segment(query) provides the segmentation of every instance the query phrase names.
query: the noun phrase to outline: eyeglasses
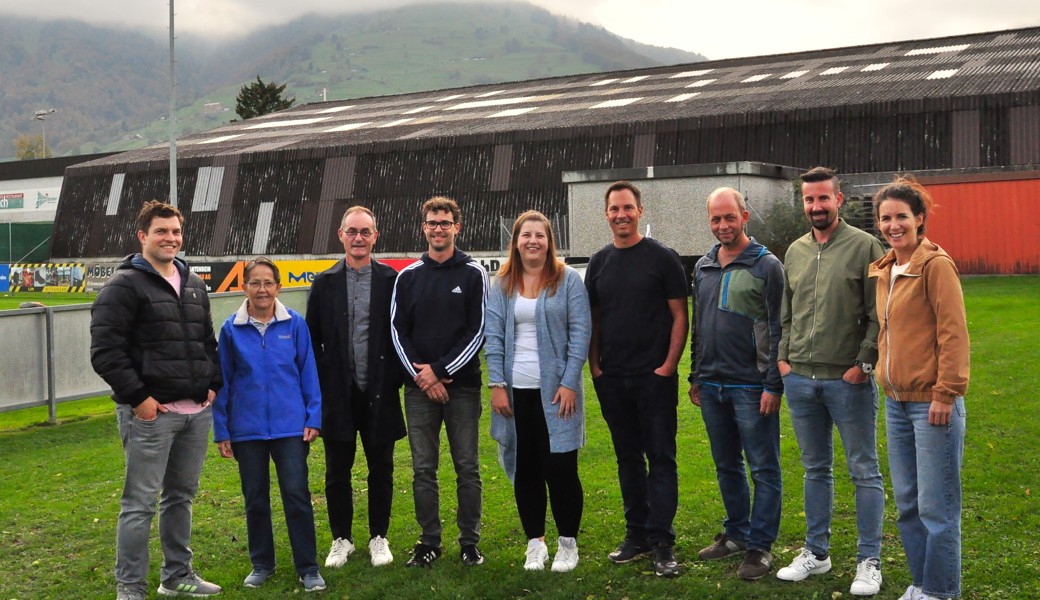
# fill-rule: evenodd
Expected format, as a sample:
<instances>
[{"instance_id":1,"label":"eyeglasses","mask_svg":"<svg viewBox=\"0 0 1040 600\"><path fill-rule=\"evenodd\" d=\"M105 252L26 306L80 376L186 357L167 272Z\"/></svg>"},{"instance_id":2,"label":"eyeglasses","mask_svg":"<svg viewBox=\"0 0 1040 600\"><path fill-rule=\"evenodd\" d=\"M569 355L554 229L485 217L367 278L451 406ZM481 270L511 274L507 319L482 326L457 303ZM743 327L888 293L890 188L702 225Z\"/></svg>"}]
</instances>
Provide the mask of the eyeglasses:
<instances>
[{"instance_id":1,"label":"eyeglasses","mask_svg":"<svg viewBox=\"0 0 1040 600\"><path fill-rule=\"evenodd\" d=\"M428 229L434 230L438 228L446 230L449 229L457 223L450 221L434 221L428 220L424 222L424 226Z\"/></svg>"},{"instance_id":2,"label":"eyeglasses","mask_svg":"<svg viewBox=\"0 0 1040 600\"><path fill-rule=\"evenodd\" d=\"M360 235L362 238L367 239L371 237L375 233L373 230L366 228L359 230L354 228L346 229L339 229L343 234L349 238L354 238Z\"/></svg>"},{"instance_id":3,"label":"eyeglasses","mask_svg":"<svg viewBox=\"0 0 1040 600\"><path fill-rule=\"evenodd\" d=\"M253 290L260 290L258 289L271 290L278 288L278 283L271 281L262 281L254 280L246 283L246 286Z\"/></svg>"}]
</instances>

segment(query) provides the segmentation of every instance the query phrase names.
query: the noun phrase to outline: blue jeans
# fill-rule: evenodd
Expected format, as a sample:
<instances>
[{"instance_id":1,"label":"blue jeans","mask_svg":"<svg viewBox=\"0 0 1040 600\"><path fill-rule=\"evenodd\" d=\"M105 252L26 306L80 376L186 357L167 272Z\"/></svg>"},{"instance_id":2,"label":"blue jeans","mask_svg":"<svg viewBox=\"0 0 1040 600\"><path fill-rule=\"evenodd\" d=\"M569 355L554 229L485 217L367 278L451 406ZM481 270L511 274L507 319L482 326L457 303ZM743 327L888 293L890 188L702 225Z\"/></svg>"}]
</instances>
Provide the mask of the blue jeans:
<instances>
[{"instance_id":1,"label":"blue jeans","mask_svg":"<svg viewBox=\"0 0 1040 600\"><path fill-rule=\"evenodd\" d=\"M212 408L207 408L193 416L161 411L153 421L143 421L135 417L130 406L119 404L116 409L118 427L125 457L125 479L118 518L115 574L116 582L131 585L141 585L147 580L149 569L149 534L158 499L159 507L159 536L164 558L161 570L161 582L192 572L192 552L189 546L192 520L192 505L208 446L208 438L212 423Z\"/></svg>"},{"instance_id":2,"label":"blue jeans","mask_svg":"<svg viewBox=\"0 0 1040 600\"><path fill-rule=\"evenodd\" d=\"M413 470L413 494L417 521L422 530L419 542L435 546L441 546L442 524L439 511L439 488L437 475L439 460L441 424L445 428L456 475L458 509L456 515L460 545L479 543L482 506L482 486L478 453L479 421L482 409L480 388L448 387L449 399L447 405L431 401L422 390L410 386L405 388L405 407Z\"/></svg>"},{"instance_id":3,"label":"blue jeans","mask_svg":"<svg viewBox=\"0 0 1040 600\"><path fill-rule=\"evenodd\" d=\"M676 458L678 376L664 377L652 374L634 377L617 377L604 373L593 380L604 418L610 430L617 460L619 481L623 500L627 537L636 540L646 540L653 544L675 545L673 522L678 502L678 482Z\"/></svg>"},{"instance_id":4,"label":"blue jeans","mask_svg":"<svg viewBox=\"0 0 1040 600\"><path fill-rule=\"evenodd\" d=\"M307 461L309 446L300 436L276 439L234 442L232 447L238 466L245 505L250 558L253 568L271 571L275 568L275 550L272 526L270 492L270 461L275 464L288 534L296 571L300 576L317 572L315 528L309 486Z\"/></svg>"},{"instance_id":5,"label":"blue jeans","mask_svg":"<svg viewBox=\"0 0 1040 600\"><path fill-rule=\"evenodd\" d=\"M955 399L949 426L933 426L928 423L929 402L899 402L887 397L886 404L887 438L892 484L899 516L897 521L913 584L922 587L925 593L940 598L955 598L961 594L961 471L966 421L964 398Z\"/></svg>"},{"instance_id":6,"label":"blue jeans","mask_svg":"<svg viewBox=\"0 0 1040 600\"><path fill-rule=\"evenodd\" d=\"M876 385L872 378L860 385L850 384L841 379L812 379L792 373L784 378L785 391L805 473L804 498L807 529L805 547L818 555L829 555L830 525L833 514L833 428L837 427L845 451L847 466L854 485L858 535L857 561L880 557L884 503L884 489L877 456L876 429L879 403Z\"/></svg>"},{"instance_id":7,"label":"blue jeans","mask_svg":"<svg viewBox=\"0 0 1040 600\"><path fill-rule=\"evenodd\" d=\"M746 543L748 548L769 551L778 534L781 515L782 495L782 480L779 455L780 455L779 412L764 416L759 412L762 388L722 385L706 382L700 384L701 413L710 443L721 495L727 516L723 524L726 535L732 539ZM744 458L745 454L754 484L754 503L752 504Z\"/></svg>"}]
</instances>

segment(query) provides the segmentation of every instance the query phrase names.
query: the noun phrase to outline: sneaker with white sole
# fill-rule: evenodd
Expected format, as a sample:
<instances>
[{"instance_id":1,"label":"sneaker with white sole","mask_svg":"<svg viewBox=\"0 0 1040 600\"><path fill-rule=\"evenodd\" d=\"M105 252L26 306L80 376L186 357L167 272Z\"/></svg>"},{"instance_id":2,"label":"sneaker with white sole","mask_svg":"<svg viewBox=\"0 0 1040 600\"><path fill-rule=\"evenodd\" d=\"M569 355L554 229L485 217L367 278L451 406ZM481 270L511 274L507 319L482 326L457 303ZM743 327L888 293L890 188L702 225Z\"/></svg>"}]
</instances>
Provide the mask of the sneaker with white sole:
<instances>
[{"instance_id":1,"label":"sneaker with white sole","mask_svg":"<svg viewBox=\"0 0 1040 600\"><path fill-rule=\"evenodd\" d=\"M915 585L910 585L904 593L898 600L921 600L924 594L922 588Z\"/></svg>"},{"instance_id":2,"label":"sneaker with white sole","mask_svg":"<svg viewBox=\"0 0 1040 600\"><path fill-rule=\"evenodd\" d=\"M525 560L524 569L530 571L539 571L544 570L544 566L548 559L548 549L543 539L533 538L529 540L525 556Z\"/></svg>"},{"instance_id":3,"label":"sneaker with white sole","mask_svg":"<svg viewBox=\"0 0 1040 600\"><path fill-rule=\"evenodd\" d=\"M386 565L393 562L393 556L390 550L388 540L380 535L370 539L369 548L372 565L377 567Z\"/></svg>"},{"instance_id":4,"label":"sneaker with white sole","mask_svg":"<svg viewBox=\"0 0 1040 600\"><path fill-rule=\"evenodd\" d=\"M877 594L880 590L882 582L882 577L879 559L875 558L868 558L858 563L857 568L856 575L849 592L854 595L864 596Z\"/></svg>"},{"instance_id":5,"label":"sneaker with white sole","mask_svg":"<svg viewBox=\"0 0 1040 600\"><path fill-rule=\"evenodd\" d=\"M189 571L186 575L178 577L173 577L161 583L158 589L159 595L178 596L203 597L220 594L222 588L215 584L206 581L193 571Z\"/></svg>"},{"instance_id":6,"label":"sneaker with white sole","mask_svg":"<svg viewBox=\"0 0 1040 600\"><path fill-rule=\"evenodd\" d=\"M578 550L575 538L560 536L558 542L558 550L552 564L551 571L559 573L571 571L576 568L579 559Z\"/></svg>"},{"instance_id":7,"label":"sneaker with white sole","mask_svg":"<svg viewBox=\"0 0 1040 600\"><path fill-rule=\"evenodd\" d=\"M805 579L811 575L823 574L831 570L832 564L829 556L820 560L808 549L802 548L798 556L796 556L789 566L779 569L776 576L780 580L797 582Z\"/></svg>"},{"instance_id":8,"label":"sneaker with white sole","mask_svg":"<svg viewBox=\"0 0 1040 600\"><path fill-rule=\"evenodd\" d=\"M145 584L141 583L135 584L129 584L117 583L116 588L116 600L145 600L147 595Z\"/></svg>"},{"instance_id":9,"label":"sneaker with white sole","mask_svg":"<svg viewBox=\"0 0 1040 600\"><path fill-rule=\"evenodd\" d=\"M273 574L273 570L263 569L254 567L249 575L244 579L243 586L249 588L257 588L263 585Z\"/></svg>"},{"instance_id":10,"label":"sneaker with white sole","mask_svg":"<svg viewBox=\"0 0 1040 600\"><path fill-rule=\"evenodd\" d=\"M331 568L337 568L343 566L347 561L349 557L355 550L355 546L349 539L341 538L336 538L333 542L329 553L325 562L325 566Z\"/></svg>"},{"instance_id":11,"label":"sneaker with white sole","mask_svg":"<svg viewBox=\"0 0 1040 600\"><path fill-rule=\"evenodd\" d=\"M309 573L304 575L299 578L300 583L302 584L305 592L312 592L321 591L326 589L326 583L318 571L313 573Z\"/></svg>"}]
</instances>

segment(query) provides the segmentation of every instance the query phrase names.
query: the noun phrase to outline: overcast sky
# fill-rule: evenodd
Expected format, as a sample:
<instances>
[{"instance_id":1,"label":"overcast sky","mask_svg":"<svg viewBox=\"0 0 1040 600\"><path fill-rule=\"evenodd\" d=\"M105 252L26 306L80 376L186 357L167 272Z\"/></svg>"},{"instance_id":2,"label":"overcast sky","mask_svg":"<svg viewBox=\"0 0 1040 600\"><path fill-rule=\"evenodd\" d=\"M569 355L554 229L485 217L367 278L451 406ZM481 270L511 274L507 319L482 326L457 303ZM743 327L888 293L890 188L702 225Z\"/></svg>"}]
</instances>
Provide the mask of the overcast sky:
<instances>
[{"instance_id":1,"label":"overcast sky","mask_svg":"<svg viewBox=\"0 0 1040 600\"><path fill-rule=\"evenodd\" d=\"M531 0L553 12L597 24L621 36L656 45L676 47L700 53L712 59L751 56L997 30L1040 25L1040 0L756 0L703 2L696 0ZM243 34L259 27L285 22L307 13L341 12L345 9L376 9L420 2L424 0L175 0L177 31L221 35ZM119 24L137 27L165 27L168 21L168 2L161 0L0 0L0 13L47 18L69 17L101 24Z\"/></svg>"}]
</instances>

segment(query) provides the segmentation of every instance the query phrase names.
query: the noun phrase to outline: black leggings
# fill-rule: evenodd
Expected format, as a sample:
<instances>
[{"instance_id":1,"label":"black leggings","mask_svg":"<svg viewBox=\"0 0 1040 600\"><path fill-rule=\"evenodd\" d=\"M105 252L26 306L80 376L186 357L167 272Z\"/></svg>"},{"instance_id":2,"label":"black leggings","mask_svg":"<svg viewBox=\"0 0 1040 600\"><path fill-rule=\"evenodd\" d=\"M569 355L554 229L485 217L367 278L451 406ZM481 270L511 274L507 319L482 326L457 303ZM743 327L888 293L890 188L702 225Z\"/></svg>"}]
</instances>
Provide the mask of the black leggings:
<instances>
[{"instance_id":1,"label":"black leggings","mask_svg":"<svg viewBox=\"0 0 1040 600\"><path fill-rule=\"evenodd\" d=\"M547 489L554 519L560 536L577 538L583 509L583 492L577 469L577 450L561 453L551 453L547 427L539 390L513 388L513 408L517 439L516 470L514 480L514 491L519 514L526 536L530 539L544 537L547 502Z\"/></svg>"}]
</instances>

